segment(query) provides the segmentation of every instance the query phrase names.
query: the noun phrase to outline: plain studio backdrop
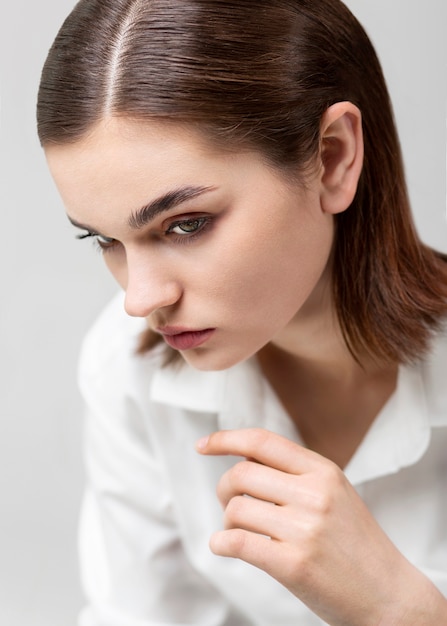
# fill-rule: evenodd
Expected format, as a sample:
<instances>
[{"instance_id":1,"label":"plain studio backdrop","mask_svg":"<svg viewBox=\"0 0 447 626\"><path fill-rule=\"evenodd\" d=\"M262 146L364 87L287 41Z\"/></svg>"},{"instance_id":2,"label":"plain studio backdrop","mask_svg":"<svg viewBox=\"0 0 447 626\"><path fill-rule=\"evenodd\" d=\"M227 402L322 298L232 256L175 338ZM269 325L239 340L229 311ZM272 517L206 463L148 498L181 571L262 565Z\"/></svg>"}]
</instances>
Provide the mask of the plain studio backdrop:
<instances>
[{"instance_id":1,"label":"plain studio backdrop","mask_svg":"<svg viewBox=\"0 0 447 626\"><path fill-rule=\"evenodd\" d=\"M28 0L21 2L2 0L0 12L1 36L1 117L0 138L1 160L1 282L3 290L0 331L1 378L0 409L0 623L10 626L74 626L82 600L78 579L76 545L77 519L83 484L81 440L83 409L76 385L76 367L80 340L93 319L116 289L100 258L87 243L76 242L46 166L35 132L35 100L42 65L59 25L74 5L73 0ZM447 81L447 41L445 37L447 10L446 0L349 0L348 5L364 24L377 48L390 87L403 148L411 197L418 228L424 241L447 252L447 231L445 197L445 144Z\"/></svg>"}]
</instances>

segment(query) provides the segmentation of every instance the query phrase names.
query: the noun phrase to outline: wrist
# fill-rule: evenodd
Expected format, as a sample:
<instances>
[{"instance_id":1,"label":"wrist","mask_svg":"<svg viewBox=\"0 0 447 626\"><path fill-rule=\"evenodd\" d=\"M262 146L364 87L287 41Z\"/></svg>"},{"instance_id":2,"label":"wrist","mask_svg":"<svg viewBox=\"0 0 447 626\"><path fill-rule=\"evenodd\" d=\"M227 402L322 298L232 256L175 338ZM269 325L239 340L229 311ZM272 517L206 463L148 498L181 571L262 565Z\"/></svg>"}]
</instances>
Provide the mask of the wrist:
<instances>
[{"instance_id":1,"label":"wrist","mask_svg":"<svg viewBox=\"0 0 447 626\"><path fill-rule=\"evenodd\" d=\"M385 609L377 626L427 626L427 624L447 624L447 600L430 580L419 571L414 568L410 581L408 578L402 579L403 585L396 585L394 598L391 604Z\"/></svg>"}]
</instances>

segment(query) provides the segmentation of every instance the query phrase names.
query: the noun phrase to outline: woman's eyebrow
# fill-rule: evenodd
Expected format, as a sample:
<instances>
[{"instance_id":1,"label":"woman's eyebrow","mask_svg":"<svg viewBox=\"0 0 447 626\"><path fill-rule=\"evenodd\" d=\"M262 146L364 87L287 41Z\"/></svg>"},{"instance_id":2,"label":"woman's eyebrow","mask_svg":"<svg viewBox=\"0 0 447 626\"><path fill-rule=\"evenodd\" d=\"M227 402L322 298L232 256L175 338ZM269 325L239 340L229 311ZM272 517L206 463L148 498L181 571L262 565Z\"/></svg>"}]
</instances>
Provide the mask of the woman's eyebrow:
<instances>
[{"instance_id":1,"label":"woman's eyebrow","mask_svg":"<svg viewBox=\"0 0 447 626\"><path fill-rule=\"evenodd\" d=\"M133 229L139 229L146 225L158 215L163 212L168 211L183 203L207 192L214 190L216 187L193 187L189 186L174 190L165 194L154 200L137 211L132 213L128 220L128 225Z\"/></svg>"},{"instance_id":2,"label":"woman's eyebrow","mask_svg":"<svg viewBox=\"0 0 447 626\"><path fill-rule=\"evenodd\" d=\"M188 186L168 192L131 214L128 220L128 225L133 229L140 229L146 225L158 215L163 212L168 211L185 202L205 193L217 189L212 186L202 187L204 186ZM67 215L70 222L76 227L97 234L95 228L79 222Z\"/></svg>"}]
</instances>

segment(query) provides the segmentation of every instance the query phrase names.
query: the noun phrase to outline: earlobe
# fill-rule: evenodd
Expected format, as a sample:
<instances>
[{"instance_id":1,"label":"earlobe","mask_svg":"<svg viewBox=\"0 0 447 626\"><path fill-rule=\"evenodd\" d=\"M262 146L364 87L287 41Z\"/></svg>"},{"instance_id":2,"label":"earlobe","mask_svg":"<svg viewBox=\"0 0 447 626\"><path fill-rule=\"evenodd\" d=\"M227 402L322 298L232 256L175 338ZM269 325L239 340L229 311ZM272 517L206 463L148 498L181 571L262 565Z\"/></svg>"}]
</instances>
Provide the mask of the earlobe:
<instances>
[{"instance_id":1,"label":"earlobe","mask_svg":"<svg viewBox=\"0 0 447 626\"><path fill-rule=\"evenodd\" d=\"M340 213L348 208L354 199L363 164L363 141L362 122L360 110L350 102L340 102L329 107L323 116L321 124L321 205L324 212L332 214Z\"/></svg>"}]
</instances>

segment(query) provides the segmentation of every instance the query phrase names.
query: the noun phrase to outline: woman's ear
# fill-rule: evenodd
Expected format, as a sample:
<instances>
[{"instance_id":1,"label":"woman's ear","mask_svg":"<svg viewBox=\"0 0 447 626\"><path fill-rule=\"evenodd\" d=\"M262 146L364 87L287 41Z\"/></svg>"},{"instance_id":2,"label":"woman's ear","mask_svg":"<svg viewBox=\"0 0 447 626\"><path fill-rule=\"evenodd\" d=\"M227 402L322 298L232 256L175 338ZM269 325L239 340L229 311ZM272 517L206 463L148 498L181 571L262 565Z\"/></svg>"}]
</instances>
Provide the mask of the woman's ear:
<instances>
[{"instance_id":1,"label":"woman's ear","mask_svg":"<svg viewBox=\"0 0 447 626\"><path fill-rule=\"evenodd\" d=\"M321 181L321 205L324 212L332 214L340 213L348 208L354 199L363 164L363 143L362 120L360 110L350 102L339 102L328 108L322 118L321 125L321 164L322 168L320 173Z\"/></svg>"}]
</instances>

